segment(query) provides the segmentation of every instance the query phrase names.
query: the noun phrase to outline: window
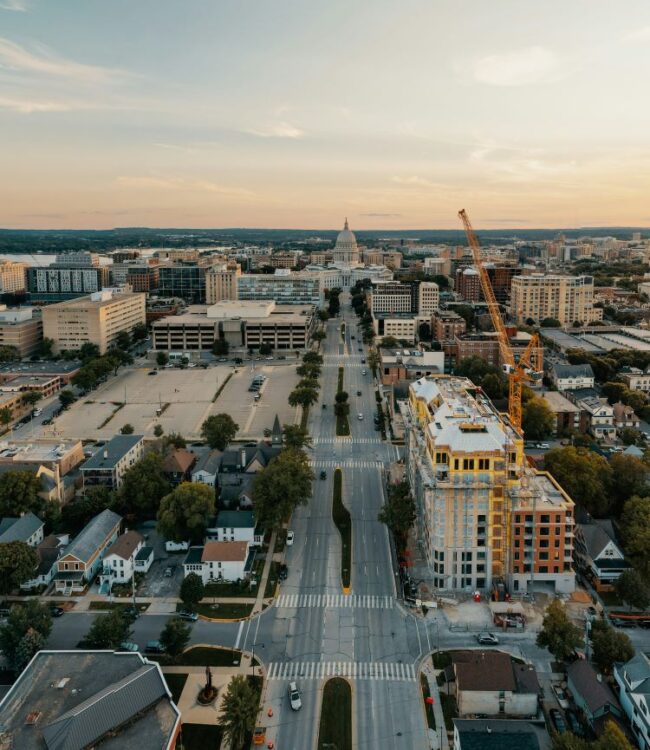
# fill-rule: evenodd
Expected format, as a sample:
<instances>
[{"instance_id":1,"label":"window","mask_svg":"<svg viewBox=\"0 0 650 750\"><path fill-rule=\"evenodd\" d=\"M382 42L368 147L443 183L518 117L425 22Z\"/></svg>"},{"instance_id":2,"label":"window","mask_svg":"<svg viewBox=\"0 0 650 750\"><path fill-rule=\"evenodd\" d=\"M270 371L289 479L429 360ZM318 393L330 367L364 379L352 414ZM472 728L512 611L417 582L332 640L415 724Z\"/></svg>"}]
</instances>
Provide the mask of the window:
<instances>
[{"instance_id":1,"label":"window","mask_svg":"<svg viewBox=\"0 0 650 750\"><path fill-rule=\"evenodd\" d=\"M468 471L473 471L474 469L474 459L463 459L463 470Z\"/></svg>"},{"instance_id":2,"label":"window","mask_svg":"<svg viewBox=\"0 0 650 750\"><path fill-rule=\"evenodd\" d=\"M479 470L489 470L490 463L489 459L479 459L478 463L479 467Z\"/></svg>"},{"instance_id":3,"label":"window","mask_svg":"<svg viewBox=\"0 0 650 750\"><path fill-rule=\"evenodd\" d=\"M546 514L544 514L540 516L540 522L542 523L546 523L546 524L550 523L550 515Z\"/></svg>"}]
</instances>

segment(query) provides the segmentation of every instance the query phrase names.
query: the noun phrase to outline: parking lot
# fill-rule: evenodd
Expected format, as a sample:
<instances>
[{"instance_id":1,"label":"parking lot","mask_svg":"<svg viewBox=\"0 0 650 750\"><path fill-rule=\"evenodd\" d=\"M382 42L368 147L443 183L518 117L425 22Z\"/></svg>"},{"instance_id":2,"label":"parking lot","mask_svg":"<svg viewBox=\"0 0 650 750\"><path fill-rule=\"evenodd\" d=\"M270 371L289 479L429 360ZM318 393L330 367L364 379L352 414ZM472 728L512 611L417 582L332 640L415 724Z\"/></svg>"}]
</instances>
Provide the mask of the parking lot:
<instances>
[{"instance_id":1,"label":"parking lot","mask_svg":"<svg viewBox=\"0 0 650 750\"><path fill-rule=\"evenodd\" d=\"M58 417L53 426L56 434L66 438L87 439L107 439L118 433L125 424L131 424L136 434L152 437L156 425L161 425L165 433L176 432L191 440L199 438L201 425L209 415L228 412L240 427L238 437L261 438L266 428L271 429L277 412L281 423L293 423L296 419L296 410L288 405L287 398L298 378L293 364L271 365L256 362L254 370L249 364L235 368L229 363L208 368L170 369L137 368L125 369L98 389L77 401L69 410ZM261 372L267 377L258 402L254 401L254 393L247 391L254 376ZM214 403L212 399L230 375L227 384Z\"/></svg>"}]
</instances>

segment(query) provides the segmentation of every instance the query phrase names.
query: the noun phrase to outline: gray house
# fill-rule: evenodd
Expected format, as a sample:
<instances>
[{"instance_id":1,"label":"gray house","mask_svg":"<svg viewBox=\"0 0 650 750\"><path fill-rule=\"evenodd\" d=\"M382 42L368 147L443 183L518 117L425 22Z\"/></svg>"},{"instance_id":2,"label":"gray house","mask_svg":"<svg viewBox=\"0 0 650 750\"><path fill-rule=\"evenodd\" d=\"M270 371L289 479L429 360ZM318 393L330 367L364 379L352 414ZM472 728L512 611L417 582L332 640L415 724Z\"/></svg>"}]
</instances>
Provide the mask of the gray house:
<instances>
[{"instance_id":1,"label":"gray house","mask_svg":"<svg viewBox=\"0 0 650 750\"><path fill-rule=\"evenodd\" d=\"M36 547L43 541L44 535L44 522L34 514L29 512L17 518L9 517L3 518L0 522L0 544L16 541L21 541L32 547Z\"/></svg>"},{"instance_id":2,"label":"gray house","mask_svg":"<svg viewBox=\"0 0 650 750\"><path fill-rule=\"evenodd\" d=\"M602 731L607 720L620 718L622 714L621 705L600 674L599 675L589 662L585 660L577 660L570 665L567 670L567 690L571 695L576 705L584 715L591 728L598 734Z\"/></svg>"}]
</instances>

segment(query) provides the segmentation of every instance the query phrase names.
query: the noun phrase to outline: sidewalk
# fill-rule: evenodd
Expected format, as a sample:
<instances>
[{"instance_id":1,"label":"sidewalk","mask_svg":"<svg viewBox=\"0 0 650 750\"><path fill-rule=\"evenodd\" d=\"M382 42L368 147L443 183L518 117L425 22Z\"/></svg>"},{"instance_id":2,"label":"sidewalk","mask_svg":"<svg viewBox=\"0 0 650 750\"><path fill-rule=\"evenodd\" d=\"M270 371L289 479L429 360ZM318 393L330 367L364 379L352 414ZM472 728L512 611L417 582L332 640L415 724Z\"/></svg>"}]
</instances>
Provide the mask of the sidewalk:
<instances>
[{"instance_id":1,"label":"sidewalk","mask_svg":"<svg viewBox=\"0 0 650 750\"><path fill-rule=\"evenodd\" d=\"M422 671L425 675L428 681L430 694L434 701L432 706L436 725L436 730L430 730L429 735L432 742L431 746L432 750L449 750L449 743L440 698L439 689L437 684L431 655L424 660L422 667Z\"/></svg>"}]
</instances>

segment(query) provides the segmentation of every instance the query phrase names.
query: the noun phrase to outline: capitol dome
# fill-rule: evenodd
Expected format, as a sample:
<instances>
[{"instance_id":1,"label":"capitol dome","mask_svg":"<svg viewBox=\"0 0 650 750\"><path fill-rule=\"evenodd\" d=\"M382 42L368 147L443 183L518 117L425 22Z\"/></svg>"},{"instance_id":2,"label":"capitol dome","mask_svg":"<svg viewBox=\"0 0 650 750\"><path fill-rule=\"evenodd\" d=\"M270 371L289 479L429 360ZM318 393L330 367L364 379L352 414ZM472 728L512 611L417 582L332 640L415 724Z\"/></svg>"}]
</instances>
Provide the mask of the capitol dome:
<instances>
[{"instance_id":1,"label":"capitol dome","mask_svg":"<svg viewBox=\"0 0 650 750\"><path fill-rule=\"evenodd\" d=\"M348 221L346 217L343 230L338 234L335 246L333 252L333 256L334 262L343 263L359 263L359 253L356 238L353 232L349 228Z\"/></svg>"}]
</instances>

